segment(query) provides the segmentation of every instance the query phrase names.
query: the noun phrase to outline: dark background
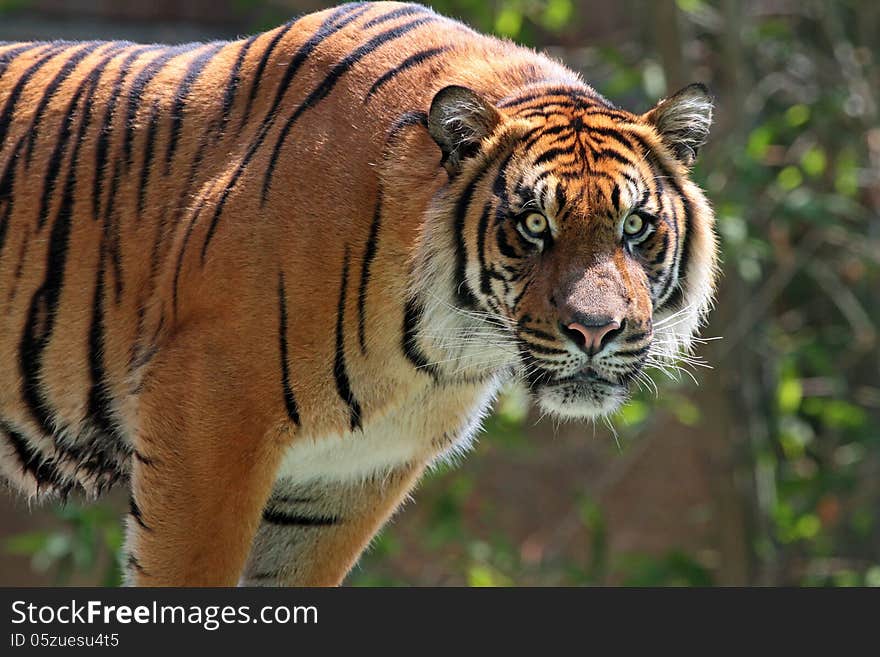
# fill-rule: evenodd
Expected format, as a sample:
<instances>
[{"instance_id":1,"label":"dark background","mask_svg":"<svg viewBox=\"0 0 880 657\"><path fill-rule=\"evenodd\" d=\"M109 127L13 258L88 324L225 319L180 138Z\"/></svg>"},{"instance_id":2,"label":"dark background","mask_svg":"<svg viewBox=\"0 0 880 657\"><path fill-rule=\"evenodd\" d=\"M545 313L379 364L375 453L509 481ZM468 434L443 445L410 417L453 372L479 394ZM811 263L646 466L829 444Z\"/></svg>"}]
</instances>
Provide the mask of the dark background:
<instances>
[{"instance_id":1,"label":"dark background","mask_svg":"<svg viewBox=\"0 0 880 657\"><path fill-rule=\"evenodd\" d=\"M481 29L547 50L576 69L600 91L623 107L640 112L690 80L707 82L718 98L718 114L712 140L701 156L696 175L715 205L725 261L716 308L703 335L714 338L696 351L712 368L691 367L699 386L687 374L654 372L661 395L642 392L612 420L617 438L604 426L540 422L520 390L507 391L475 452L463 463L433 472L347 580L353 585L570 585L599 584L682 585L880 585L880 355L877 332L880 315L880 130L878 123L880 4L872 0L659 0L655 2L574 0L448 0L428 3ZM0 39L109 37L172 42L233 37L272 27L295 15L333 3L289 0L103 0L0 0ZM0 496L0 581L4 584L116 584L115 550L120 546L124 496L120 492L95 506L75 501L63 508L29 508L25 499Z\"/></svg>"}]
</instances>

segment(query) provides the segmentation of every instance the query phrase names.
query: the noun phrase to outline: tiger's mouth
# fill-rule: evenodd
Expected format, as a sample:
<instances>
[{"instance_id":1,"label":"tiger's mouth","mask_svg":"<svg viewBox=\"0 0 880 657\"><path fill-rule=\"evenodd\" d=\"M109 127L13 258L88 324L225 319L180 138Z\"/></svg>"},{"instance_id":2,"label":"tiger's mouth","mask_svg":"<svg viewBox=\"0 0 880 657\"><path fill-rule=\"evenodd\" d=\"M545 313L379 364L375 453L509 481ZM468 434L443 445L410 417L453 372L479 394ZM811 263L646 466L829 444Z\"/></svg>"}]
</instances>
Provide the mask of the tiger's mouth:
<instances>
[{"instance_id":1,"label":"tiger's mouth","mask_svg":"<svg viewBox=\"0 0 880 657\"><path fill-rule=\"evenodd\" d=\"M572 383L587 386L596 385L596 386L619 387L624 386L624 383L619 381L613 381L603 376L592 366L588 366L583 369L570 376L552 378L548 383L554 385L559 385Z\"/></svg>"},{"instance_id":2,"label":"tiger's mouth","mask_svg":"<svg viewBox=\"0 0 880 657\"><path fill-rule=\"evenodd\" d=\"M533 397L543 409L560 417L574 419L587 419L607 415L616 411L630 397L630 385L637 372L629 372L612 379L592 366L588 366L572 374L558 377L546 369L530 377L529 388Z\"/></svg>"}]
</instances>

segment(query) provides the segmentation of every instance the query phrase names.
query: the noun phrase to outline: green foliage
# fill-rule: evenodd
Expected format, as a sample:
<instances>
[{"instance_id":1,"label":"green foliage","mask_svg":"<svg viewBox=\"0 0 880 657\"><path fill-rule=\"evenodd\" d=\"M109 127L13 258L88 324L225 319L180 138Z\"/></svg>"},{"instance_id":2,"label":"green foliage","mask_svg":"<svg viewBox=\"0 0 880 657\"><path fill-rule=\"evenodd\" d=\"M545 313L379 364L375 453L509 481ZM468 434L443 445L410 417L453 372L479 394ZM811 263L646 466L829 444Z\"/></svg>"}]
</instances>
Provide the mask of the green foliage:
<instances>
[{"instance_id":1,"label":"green foliage","mask_svg":"<svg viewBox=\"0 0 880 657\"><path fill-rule=\"evenodd\" d=\"M119 515L103 504L92 504L87 506L67 505L55 509L54 514L58 520L58 527L52 530L28 532L12 536L4 541L3 546L9 554L29 556L34 570L41 573L51 573L54 585L67 585L75 575L81 577L86 576L102 586L117 586L122 579L116 555L122 547L123 536Z\"/></svg>"}]
</instances>

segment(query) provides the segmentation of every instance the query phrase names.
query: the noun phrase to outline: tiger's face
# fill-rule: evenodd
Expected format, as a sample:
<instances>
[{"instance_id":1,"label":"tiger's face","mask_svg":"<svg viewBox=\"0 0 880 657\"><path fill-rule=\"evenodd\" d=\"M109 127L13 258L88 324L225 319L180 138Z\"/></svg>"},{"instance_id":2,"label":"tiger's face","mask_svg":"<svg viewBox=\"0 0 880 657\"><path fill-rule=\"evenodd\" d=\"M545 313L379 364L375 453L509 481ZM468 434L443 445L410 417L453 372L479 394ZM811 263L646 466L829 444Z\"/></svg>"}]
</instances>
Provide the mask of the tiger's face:
<instances>
[{"instance_id":1,"label":"tiger's face","mask_svg":"<svg viewBox=\"0 0 880 657\"><path fill-rule=\"evenodd\" d=\"M493 106L466 88L449 87L436 94L429 116L429 131L440 146L450 178L445 207L452 232L452 301L469 325L483 359L471 355L471 363L504 363L519 371L539 405L560 417L593 417L615 411L648 365L661 366L688 346L711 300L716 262L712 212L700 190L689 180L689 169L711 122L711 101L704 87L692 84L642 116L613 109L604 99L583 90L559 89L517 96Z\"/></svg>"}]
</instances>

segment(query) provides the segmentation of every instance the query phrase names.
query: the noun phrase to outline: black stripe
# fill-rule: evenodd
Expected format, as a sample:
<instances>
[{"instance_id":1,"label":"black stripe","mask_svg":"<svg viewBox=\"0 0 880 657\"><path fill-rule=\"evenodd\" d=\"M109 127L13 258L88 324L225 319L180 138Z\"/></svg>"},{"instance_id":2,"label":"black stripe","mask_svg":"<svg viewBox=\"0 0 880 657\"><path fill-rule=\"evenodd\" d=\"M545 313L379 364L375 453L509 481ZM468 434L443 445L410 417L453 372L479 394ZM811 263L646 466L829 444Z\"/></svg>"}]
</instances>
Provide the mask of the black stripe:
<instances>
[{"instance_id":1,"label":"black stripe","mask_svg":"<svg viewBox=\"0 0 880 657\"><path fill-rule=\"evenodd\" d=\"M132 451L132 455L136 461L147 467L154 467L158 464L155 458L148 457L136 449Z\"/></svg>"},{"instance_id":2,"label":"black stripe","mask_svg":"<svg viewBox=\"0 0 880 657\"><path fill-rule=\"evenodd\" d=\"M336 344L334 370L334 377L338 396L349 406L351 431L362 427L361 415L362 411L359 403L352 392L346 366L344 324L349 265L349 251L346 245L344 256L337 313L336 336Z\"/></svg>"},{"instance_id":3,"label":"black stripe","mask_svg":"<svg viewBox=\"0 0 880 657\"><path fill-rule=\"evenodd\" d=\"M136 570L143 575L147 575L146 571L135 556L133 554L129 554L126 560L126 563L128 567Z\"/></svg>"},{"instance_id":4,"label":"black stripe","mask_svg":"<svg viewBox=\"0 0 880 657\"><path fill-rule=\"evenodd\" d=\"M567 199L565 193L565 191L562 186L557 184L554 189L554 193L557 209L558 214L559 212L559 221L563 221L563 209L567 204Z\"/></svg>"},{"instance_id":5,"label":"black stripe","mask_svg":"<svg viewBox=\"0 0 880 657\"><path fill-rule=\"evenodd\" d=\"M532 165L536 167L551 161L556 158L568 155L573 155L571 147L556 147L550 148L542 153L538 158L537 157ZM566 160L565 164L570 164Z\"/></svg>"},{"instance_id":6,"label":"black stripe","mask_svg":"<svg viewBox=\"0 0 880 657\"><path fill-rule=\"evenodd\" d=\"M298 71L315 50L323 41L344 28L368 11L370 7L366 5L351 4L343 6L334 12L319 28L298 50L287 66L283 77L276 92L272 105L262 122L261 128L266 131L274 123L284 97ZM352 11L355 7L359 7L356 11Z\"/></svg>"},{"instance_id":7,"label":"black stripe","mask_svg":"<svg viewBox=\"0 0 880 657\"><path fill-rule=\"evenodd\" d=\"M140 527L147 531L152 531L152 528L147 525L145 521L142 513L133 495L129 496L129 513L135 520Z\"/></svg>"},{"instance_id":8,"label":"black stripe","mask_svg":"<svg viewBox=\"0 0 880 657\"><path fill-rule=\"evenodd\" d=\"M152 170L152 165L155 149L155 142L159 126L159 102L157 98L153 103L149 119L145 140L143 147L143 159L138 190L137 203L136 220L139 220L143 215L146 198L146 192L149 180Z\"/></svg>"},{"instance_id":9,"label":"black stripe","mask_svg":"<svg viewBox=\"0 0 880 657\"><path fill-rule=\"evenodd\" d=\"M402 340L402 347L404 355L416 369L424 372L436 380L439 378L439 370L436 364L430 363L418 344L417 331L422 311L420 306L414 299L408 299L405 304L403 321Z\"/></svg>"},{"instance_id":10,"label":"black stripe","mask_svg":"<svg viewBox=\"0 0 880 657\"><path fill-rule=\"evenodd\" d=\"M137 112L144 98L144 93L149 84L164 68L169 61L202 45L200 44L185 44L179 46L169 47L163 50L161 54L146 64L135 77L128 92L125 120L125 130L123 140L123 149L124 161L127 167L131 167L133 163L133 143L135 135Z\"/></svg>"},{"instance_id":11,"label":"black stripe","mask_svg":"<svg viewBox=\"0 0 880 657\"><path fill-rule=\"evenodd\" d=\"M279 285L278 289L279 301L279 346L282 376L282 387L286 410L289 417L295 425L300 426L300 418L297 403L291 386L288 357L287 324L288 320L286 302L286 296L283 271L279 271Z\"/></svg>"},{"instance_id":12,"label":"black stripe","mask_svg":"<svg viewBox=\"0 0 880 657\"><path fill-rule=\"evenodd\" d=\"M457 201L454 216L454 233L456 241L456 277L453 283L455 287L454 295L460 305L465 308L477 308L477 303L476 299L467 280L467 250L464 235L465 224L471 201L477 186L488 171L491 162L490 158L486 158L478 172L470 181Z\"/></svg>"},{"instance_id":13,"label":"black stripe","mask_svg":"<svg viewBox=\"0 0 880 657\"><path fill-rule=\"evenodd\" d=\"M622 131L612 127L605 127L589 126L587 128L587 132L592 135L600 135L611 139L618 142L622 147L635 151L632 139L630 138ZM629 132L630 137L634 135Z\"/></svg>"},{"instance_id":14,"label":"black stripe","mask_svg":"<svg viewBox=\"0 0 880 657\"><path fill-rule=\"evenodd\" d=\"M480 283L480 290L483 295L487 297L492 295L491 278L492 280L492 270L486 266L485 247L485 235L488 230L489 218L491 214L492 202L490 198L486 203L480 217L478 228L477 241L477 251L479 267ZM502 212L500 206L496 216Z\"/></svg>"},{"instance_id":15,"label":"black stripe","mask_svg":"<svg viewBox=\"0 0 880 657\"><path fill-rule=\"evenodd\" d=\"M57 314L58 305L63 287L73 213L73 205L80 148L91 117L91 106L94 91L100 76L101 68L97 67L80 84L69 105L65 123L69 132L72 128L75 113L73 109L76 105L87 84L91 85L83 106L83 115L71 158L59 207L50 232L45 281L32 297L25 327L20 344L20 367L22 375L23 397L36 421L47 435L52 435L55 429L48 403L44 397L41 379L42 355L51 338Z\"/></svg>"},{"instance_id":16,"label":"black stripe","mask_svg":"<svg viewBox=\"0 0 880 657\"><path fill-rule=\"evenodd\" d=\"M371 266L376 254L378 246L378 237L381 226L382 200L382 192L381 187L377 190L377 200L362 263L361 278L358 299L359 324L358 328L359 342L362 354L366 354L366 304ZM407 112L397 119L390 129L386 141L386 148L395 142L402 131L411 126L416 125L427 126L427 115L423 112Z\"/></svg>"},{"instance_id":17,"label":"black stripe","mask_svg":"<svg viewBox=\"0 0 880 657\"><path fill-rule=\"evenodd\" d=\"M98 269L95 279L95 290L92 305L92 318L89 330L89 372L92 386L89 391L87 415L101 433L101 440L116 443L124 441L125 437L119 429L113 416L112 403L107 381L107 373L104 363L105 342L104 337L104 280L106 268L107 243L109 236L105 219L99 248ZM81 142L91 121L92 107L94 95L105 66L117 53L108 54L89 74L88 80L90 87L83 105L83 117L77 138ZM108 445L108 451L112 449L112 445ZM75 151L74 158L78 157Z\"/></svg>"},{"instance_id":18,"label":"black stripe","mask_svg":"<svg viewBox=\"0 0 880 657\"><path fill-rule=\"evenodd\" d=\"M173 292L173 308L175 316L177 315L178 305L178 299L179 281L186 249L194 228L205 205L206 198L203 198L194 211L186 231L177 260L172 288Z\"/></svg>"},{"instance_id":19,"label":"black stripe","mask_svg":"<svg viewBox=\"0 0 880 657\"><path fill-rule=\"evenodd\" d=\"M37 491L44 485L60 488L59 492L70 489L72 485L68 482L67 478L59 469L54 459L45 457L39 450L31 446L26 437L4 422L0 422L0 434L4 435L12 445L21 464L22 472L30 474L37 481Z\"/></svg>"},{"instance_id":20,"label":"black stripe","mask_svg":"<svg viewBox=\"0 0 880 657\"><path fill-rule=\"evenodd\" d=\"M487 296L492 294L490 269L487 265L485 252L486 238L489 227L489 220L491 212L492 198L490 198L485 205L479 221L477 235L477 252L480 271L480 280L481 292ZM501 163L492 187L493 196L499 201L495 216L500 219L507 213L502 201L506 194L507 181L506 169L513 155L512 150Z\"/></svg>"},{"instance_id":21,"label":"black stripe","mask_svg":"<svg viewBox=\"0 0 880 657\"><path fill-rule=\"evenodd\" d=\"M17 294L18 286L22 276L25 258L30 242L32 235L32 231L30 227L26 227L24 233L24 237L19 248L17 264L14 272L13 283L7 297L7 304L11 304Z\"/></svg>"},{"instance_id":22,"label":"black stripe","mask_svg":"<svg viewBox=\"0 0 880 657\"><path fill-rule=\"evenodd\" d=\"M248 53L259 35L254 35L245 41L239 51L224 92L221 118L217 134L218 138L224 135L229 121L231 111L234 104L236 93L241 81L241 69L244 61Z\"/></svg>"},{"instance_id":23,"label":"black stripe","mask_svg":"<svg viewBox=\"0 0 880 657\"><path fill-rule=\"evenodd\" d=\"M504 108L518 106L527 104L537 100L545 100L553 105L559 102L551 99L561 97L565 100L571 102L578 100L596 100L598 96L592 95L592 97L586 89L580 89L572 87L549 87L525 95L504 99L497 103L497 107Z\"/></svg>"},{"instance_id":24,"label":"black stripe","mask_svg":"<svg viewBox=\"0 0 880 657\"><path fill-rule=\"evenodd\" d=\"M614 182L613 188L611 194L611 201L614 208L616 212L620 213L620 188L618 184Z\"/></svg>"},{"instance_id":25,"label":"black stripe","mask_svg":"<svg viewBox=\"0 0 880 657\"><path fill-rule=\"evenodd\" d=\"M688 268L693 248L693 241L691 238L692 224L693 220L692 213L692 209L689 201L684 195L682 190L678 190L685 214L683 241L684 242L680 249L681 255L678 265L678 274L675 287L668 297L663 303L663 305L680 305L683 303L684 285L688 272Z\"/></svg>"},{"instance_id":26,"label":"black stripe","mask_svg":"<svg viewBox=\"0 0 880 657\"><path fill-rule=\"evenodd\" d=\"M281 579L284 574L283 570L279 569L274 571L261 571L256 573L250 574L245 577L245 582L264 581L268 580L277 581L281 581Z\"/></svg>"},{"instance_id":27,"label":"black stripe","mask_svg":"<svg viewBox=\"0 0 880 657\"><path fill-rule=\"evenodd\" d=\"M38 221L38 228L42 228L48 218L51 204L55 196L55 185L64 159L71 135L72 129L71 115L68 113L67 117L62 122L59 128L59 132L55 139L53 148L48 160L43 182ZM72 112L74 107L73 102L68 107L68 112Z\"/></svg>"},{"instance_id":28,"label":"black stripe","mask_svg":"<svg viewBox=\"0 0 880 657\"><path fill-rule=\"evenodd\" d=\"M315 49L322 41L343 28L370 8L364 5L354 12L351 6L346 5L335 11L306 43L301 46L286 68L284 77L277 91L271 108L264 117L257 135L220 194L211 219L201 251L201 259L204 264L208 247L216 230L228 197L256 153L265 140L278 115L277 111L289 86L297 72Z\"/></svg>"},{"instance_id":29,"label":"black stripe","mask_svg":"<svg viewBox=\"0 0 880 657\"><path fill-rule=\"evenodd\" d=\"M19 155L24 143L24 134L17 143L11 154L6 166L5 170L0 178L0 203L6 201L5 209L0 217L0 258L2 254L4 248L13 209L14 201L13 193L15 185L17 165Z\"/></svg>"},{"instance_id":30,"label":"black stripe","mask_svg":"<svg viewBox=\"0 0 880 657\"><path fill-rule=\"evenodd\" d=\"M507 236L508 228L503 223L499 223L496 232L496 243L498 244L499 252L508 259L520 259L522 256L522 252L516 250L508 241ZM518 231L511 231L513 232L518 235Z\"/></svg>"},{"instance_id":31,"label":"black stripe","mask_svg":"<svg viewBox=\"0 0 880 657\"><path fill-rule=\"evenodd\" d=\"M655 267L663 263L665 259L669 244L669 240L668 233L664 233L663 236L662 244L657 254L654 258L650 264Z\"/></svg>"},{"instance_id":32,"label":"black stripe","mask_svg":"<svg viewBox=\"0 0 880 657\"><path fill-rule=\"evenodd\" d=\"M550 136L559 135L565 133L572 133L565 135L562 139L568 139L574 136L573 129L570 124L565 123L547 128L543 124L534 128L524 136L523 150L529 150L538 142Z\"/></svg>"},{"instance_id":33,"label":"black stripe","mask_svg":"<svg viewBox=\"0 0 880 657\"><path fill-rule=\"evenodd\" d=\"M358 296L358 336L361 353L365 355L367 351L366 342L366 304L371 265L377 253L379 231L381 227L382 205L382 192L381 187L377 190L377 198L369 233L362 261L361 275Z\"/></svg>"},{"instance_id":34,"label":"black stripe","mask_svg":"<svg viewBox=\"0 0 880 657\"><path fill-rule=\"evenodd\" d=\"M348 3L337 8L322 24L317 31L299 50L289 64L278 90L272 108L263 120L263 127L270 121L274 121L276 111L282 97L286 91L294 74L302 64L304 60L321 40L334 33L366 12L370 8L362 3ZM261 80L269 59L280 41L293 27L297 23L292 21L280 28L280 32L274 37L264 52L258 64L239 130L243 128L248 119Z\"/></svg>"},{"instance_id":35,"label":"black stripe","mask_svg":"<svg viewBox=\"0 0 880 657\"><path fill-rule=\"evenodd\" d=\"M569 352L563 349L548 347L531 342L521 337L520 339L527 347L531 352L546 355L568 355Z\"/></svg>"},{"instance_id":36,"label":"black stripe","mask_svg":"<svg viewBox=\"0 0 880 657\"><path fill-rule=\"evenodd\" d=\"M266 509L263 514L263 521L273 525L288 526L308 526L312 527L327 526L333 526L341 523L342 519L337 516L322 515L314 516L307 516L295 514L289 514L273 509L272 510Z\"/></svg>"},{"instance_id":37,"label":"black stripe","mask_svg":"<svg viewBox=\"0 0 880 657\"><path fill-rule=\"evenodd\" d=\"M47 44L43 42L28 42L9 49L0 54L0 76L1 78L12 63L21 55L32 50L39 48L46 48Z\"/></svg>"},{"instance_id":38,"label":"black stripe","mask_svg":"<svg viewBox=\"0 0 880 657\"><path fill-rule=\"evenodd\" d=\"M533 282L534 278L528 278L522 286L520 291L512 301L512 309L516 310L529 288Z\"/></svg>"},{"instance_id":39,"label":"black stripe","mask_svg":"<svg viewBox=\"0 0 880 657\"><path fill-rule=\"evenodd\" d=\"M391 126L386 143L389 144L396 140L402 130L415 125L420 125L427 129L427 114L422 111L409 111L400 116Z\"/></svg>"},{"instance_id":40,"label":"black stripe","mask_svg":"<svg viewBox=\"0 0 880 657\"><path fill-rule=\"evenodd\" d=\"M375 36L357 48L332 68L322 81L297 108L284 125L276 141L263 182L262 191L262 203L266 202L275 168L278 160L281 149L288 135L296 122L305 112L314 107L330 94L342 76L346 73L359 61L379 48L399 38L434 19L430 18L421 18L385 31Z\"/></svg>"},{"instance_id":41,"label":"black stripe","mask_svg":"<svg viewBox=\"0 0 880 657\"><path fill-rule=\"evenodd\" d=\"M296 21L291 21L279 28L278 33L273 37L263 52L254 75L252 83L240 125L239 130L243 128L249 117L255 99L266 67L271 56L281 39L291 30Z\"/></svg>"},{"instance_id":42,"label":"black stripe","mask_svg":"<svg viewBox=\"0 0 880 657\"><path fill-rule=\"evenodd\" d=\"M165 156L165 176L170 175L171 171L170 167L175 155L182 128L187 99L193 87L206 67L208 66L215 56L226 44L222 43L215 43L209 45L191 61L176 91L171 111L171 129Z\"/></svg>"},{"instance_id":43,"label":"black stripe","mask_svg":"<svg viewBox=\"0 0 880 657\"><path fill-rule=\"evenodd\" d=\"M116 216L115 207L116 195L121 182L122 172L121 163L117 161L108 194L108 200L104 215L103 220L109 228L110 237L109 244L109 253L113 267L115 296L116 304L120 302L123 289L123 280L120 245L119 221L115 221Z\"/></svg>"},{"instance_id":44,"label":"black stripe","mask_svg":"<svg viewBox=\"0 0 880 657\"><path fill-rule=\"evenodd\" d=\"M106 163L108 158L109 142L111 131L111 124L115 118L115 109L119 100L123 83L133 63L140 55L157 50L161 46L145 46L137 48L127 55L120 65L119 71L112 87L100 128L98 132L95 150L95 164L92 196L93 206L93 217L96 221L101 213L101 201L103 190Z\"/></svg>"},{"instance_id":45,"label":"black stripe","mask_svg":"<svg viewBox=\"0 0 880 657\"><path fill-rule=\"evenodd\" d=\"M593 151L593 154L596 159L609 159L625 166L635 166L635 162L629 159L623 154L613 149L607 148L606 148Z\"/></svg>"},{"instance_id":46,"label":"black stripe","mask_svg":"<svg viewBox=\"0 0 880 657\"><path fill-rule=\"evenodd\" d=\"M389 70L376 80L370 88L364 102L368 102L375 93L383 86L408 69L421 64L428 60L451 50L451 46L442 46L420 51L408 57L397 66Z\"/></svg>"},{"instance_id":47,"label":"black stripe","mask_svg":"<svg viewBox=\"0 0 880 657\"><path fill-rule=\"evenodd\" d=\"M124 441L125 437L120 430L114 417L111 394L108 386L107 373L104 361L106 348L105 339L105 286L106 264L110 237L108 221L105 219L102 231L94 290L92 314L88 340L89 350L89 369L91 384L88 400L87 416L104 438L114 441Z\"/></svg>"},{"instance_id":48,"label":"black stripe","mask_svg":"<svg viewBox=\"0 0 880 657\"><path fill-rule=\"evenodd\" d=\"M553 342L557 342L557 337L543 331L525 326L522 322L519 323L518 330L529 335L542 339Z\"/></svg>"},{"instance_id":49,"label":"black stripe","mask_svg":"<svg viewBox=\"0 0 880 657\"><path fill-rule=\"evenodd\" d=\"M409 4L390 11L384 14L374 18L364 23L363 29L367 30L380 24L399 18L415 14L422 14L430 11L425 7L414 4Z\"/></svg>"},{"instance_id":50,"label":"black stripe","mask_svg":"<svg viewBox=\"0 0 880 657\"><path fill-rule=\"evenodd\" d=\"M41 121L48 105L54 97L60 86L72 73L80 62L87 56L106 44L99 42L86 44L79 50L74 52L44 89L43 94L32 118L28 132L25 160L28 167L30 166L34 145L37 138Z\"/></svg>"},{"instance_id":51,"label":"black stripe","mask_svg":"<svg viewBox=\"0 0 880 657\"><path fill-rule=\"evenodd\" d=\"M32 77L44 66L60 52L65 48L58 46L53 46L31 65L19 78L7 97L6 101L0 114L0 153L5 145L7 134L14 112L17 103L24 89Z\"/></svg>"},{"instance_id":52,"label":"black stripe","mask_svg":"<svg viewBox=\"0 0 880 657\"><path fill-rule=\"evenodd\" d=\"M122 259L120 225L115 212L116 195L122 180L123 158L128 166L132 165L133 153L129 150L128 157L124 155L127 143L130 148L129 135L134 135L134 113L123 127L123 135L122 154L117 154L113 167L113 175L110 181L110 188L107 195L107 206L103 212L104 231L108 236L107 247L113 269L113 285L116 305L121 304L124 285L122 273ZM136 113L139 101L147 82L162 68L157 65L157 61L171 56L167 47L158 58L148 63L145 69L141 69L133 83L133 88L129 89L129 111L132 111L131 100L134 87L140 87L133 111ZM173 51L184 51L190 48L190 44L169 49ZM122 70L116 84L120 85L125 75L126 71ZM104 117L105 122L110 114L109 108ZM152 158L152 147L148 155ZM96 220L100 217L96 215L92 218ZM135 52L129 56L136 56Z\"/></svg>"},{"instance_id":53,"label":"black stripe","mask_svg":"<svg viewBox=\"0 0 880 657\"><path fill-rule=\"evenodd\" d=\"M112 435L116 433L112 418L111 401L107 388L106 371L104 364L105 343L104 339L105 267L107 248L106 227L105 233L101 241L100 252L95 283L92 314L88 340L89 348L89 368L91 380L91 387L88 399L87 415L102 433Z\"/></svg>"},{"instance_id":54,"label":"black stripe","mask_svg":"<svg viewBox=\"0 0 880 657\"><path fill-rule=\"evenodd\" d=\"M639 357L645 355L650 349L650 344L645 346L634 350L624 350L615 352L613 356L628 356Z\"/></svg>"}]
</instances>

